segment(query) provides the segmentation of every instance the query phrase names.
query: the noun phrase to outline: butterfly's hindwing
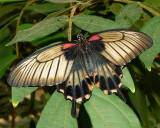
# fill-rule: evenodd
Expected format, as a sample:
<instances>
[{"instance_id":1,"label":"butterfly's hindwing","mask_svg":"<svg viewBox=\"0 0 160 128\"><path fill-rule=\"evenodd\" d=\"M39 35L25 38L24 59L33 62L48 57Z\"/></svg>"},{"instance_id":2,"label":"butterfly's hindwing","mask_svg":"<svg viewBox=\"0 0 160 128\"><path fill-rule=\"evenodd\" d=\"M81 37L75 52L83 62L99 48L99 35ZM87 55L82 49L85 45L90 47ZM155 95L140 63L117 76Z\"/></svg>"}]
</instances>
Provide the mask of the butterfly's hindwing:
<instances>
[{"instance_id":1,"label":"butterfly's hindwing","mask_svg":"<svg viewBox=\"0 0 160 128\"><path fill-rule=\"evenodd\" d=\"M153 42L151 38L145 34L141 32L130 30L107 30L109 31L100 32L94 35L89 37L88 40L89 42L90 40L91 44L96 45L96 49L100 51L102 55L103 55L109 60L113 63L117 65L125 65L133 59L142 52L152 46ZM99 38L97 37L98 35L99 37ZM98 40L93 40L96 39Z\"/></svg>"},{"instance_id":2,"label":"butterfly's hindwing","mask_svg":"<svg viewBox=\"0 0 160 128\"><path fill-rule=\"evenodd\" d=\"M79 57L76 57L70 73L68 76L68 78L61 84L57 85L57 90L63 93L64 93L65 98L71 100L71 101L75 100L77 102L75 103L80 103L85 101L89 99L91 94L92 88L91 86L93 86L88 76L87 77L87 73L86 71L82 66L79 61Z\"/></svg>"}]
</instances>

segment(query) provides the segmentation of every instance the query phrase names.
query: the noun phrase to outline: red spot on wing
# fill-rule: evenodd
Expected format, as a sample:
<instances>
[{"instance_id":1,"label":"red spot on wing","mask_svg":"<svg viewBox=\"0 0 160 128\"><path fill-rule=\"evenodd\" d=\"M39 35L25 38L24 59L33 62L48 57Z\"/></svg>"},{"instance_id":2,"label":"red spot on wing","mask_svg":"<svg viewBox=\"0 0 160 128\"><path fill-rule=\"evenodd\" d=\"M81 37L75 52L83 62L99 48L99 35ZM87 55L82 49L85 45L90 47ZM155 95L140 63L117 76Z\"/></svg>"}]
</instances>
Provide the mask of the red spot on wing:
<instances>
[{"instance_id":1,"label":"red spot on wing","mask_svg":"<svg viewBox=\"0 0 160 128\"><path fill-rule=\"evenodd\" d=\"M77 44L69 43L67 44L65 44L62 46L63 50L64 50L71 47L75 46Z\"/></svg>"},{"instance_id":2,"label":"red spot on wing","mask_svg":"<svg viewBox=\"0 0 160 128\"><path fill-rule=\"evenodd\" d=\"M97 35L92 36L89 40L90 41L100 40L99 39L101 38Z\"/></svg>"}]
</instances>

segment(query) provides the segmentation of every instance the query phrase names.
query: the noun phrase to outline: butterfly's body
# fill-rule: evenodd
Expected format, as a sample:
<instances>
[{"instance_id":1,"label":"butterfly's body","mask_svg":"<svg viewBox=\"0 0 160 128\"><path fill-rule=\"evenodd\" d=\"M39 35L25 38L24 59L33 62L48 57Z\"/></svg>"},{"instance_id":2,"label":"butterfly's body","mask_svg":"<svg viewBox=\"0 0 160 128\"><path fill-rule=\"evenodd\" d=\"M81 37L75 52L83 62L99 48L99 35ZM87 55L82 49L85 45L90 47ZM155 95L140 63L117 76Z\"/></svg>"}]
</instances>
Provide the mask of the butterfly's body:
<instances>
[{"instance_id":1,"label":"butterfly's body","mask_svg":"<svg viewBox=\"0 0 160 128\"><path fill-rule=\"evenodd\" d=\"M80 103L84 102L90 98L93 87L93 83L98 87L106 94L110 94L117 91L124 100L124 98L120 90L122 74L122 67L128 63L138 55L145 50L152 46L153 43L150 37L143 33L131 30L125 30L111 30L100 32L88 37L89 38L84 38L82 34L78 34L77 38L79 38L77 42L73 41L57 44L46 48L34 53L22 61L13 69L8 78L8 83L12 86L20 87L23 86L48 86L57 85L57 90L63 93L66 99L72 100L72 116L76 117L76 103Z\"/></svg>"}]
</instances>

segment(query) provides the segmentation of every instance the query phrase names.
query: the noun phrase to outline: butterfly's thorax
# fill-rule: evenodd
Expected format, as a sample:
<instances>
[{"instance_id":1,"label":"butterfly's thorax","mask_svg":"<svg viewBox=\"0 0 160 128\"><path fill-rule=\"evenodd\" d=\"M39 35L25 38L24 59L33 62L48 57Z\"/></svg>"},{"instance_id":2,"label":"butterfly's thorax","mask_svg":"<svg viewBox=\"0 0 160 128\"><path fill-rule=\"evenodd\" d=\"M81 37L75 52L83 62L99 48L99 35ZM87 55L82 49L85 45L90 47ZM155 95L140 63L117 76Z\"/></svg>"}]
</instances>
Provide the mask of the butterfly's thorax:
<instances>
[{"instance_id":1,"label":"butterfly's thorax","mask_svg":"<svg viewBox=\"0 0 160 128\"><path fill-rule=\"evenodd\" d=\"M81 62L82 66L84 66L87 70L89 75L90 74L93 72L94 66L92 60L93 62L93 58L91 56L91 51L90 53L91 48L90 43L87 39L86 41L86 37L85 39L81 33L77 35L78 41L78 45L77 43L78 47L78 51L81 57L81 60L84 60Z\"/></svg>"},{"instance_id":2,"label":"butterfly's thorax","mask_svg":"<svg viewBox=\"0 0 160 128\"><path fill-rule=\"evenodd\" d=\"M78 44L77 44L80 51L80 52L84 52L83 53L87 51L89 47L89 43L90 44L86 39L87 38L84 38L82 34L78 34L77 36L78 40Z\"/></svg>"}]
</instances>

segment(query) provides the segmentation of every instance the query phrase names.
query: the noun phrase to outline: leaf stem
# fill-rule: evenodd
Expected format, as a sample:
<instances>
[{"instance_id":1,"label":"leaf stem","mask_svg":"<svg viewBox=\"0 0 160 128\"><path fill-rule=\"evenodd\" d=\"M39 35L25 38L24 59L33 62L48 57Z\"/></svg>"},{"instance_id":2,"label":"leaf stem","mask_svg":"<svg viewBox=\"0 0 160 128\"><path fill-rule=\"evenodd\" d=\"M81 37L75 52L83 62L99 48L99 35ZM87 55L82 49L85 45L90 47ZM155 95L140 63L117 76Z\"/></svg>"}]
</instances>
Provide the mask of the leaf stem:
<instances>
[{"instance_id":1,"label":"leaf stem","mask_svg":"<svg viewBox=\"0 0 160 128\"><path fill-rule=\"evenodd\" d=\"M137 2L141 7L145 9L151 13L156 16L160 16L160 13L159 13L153 9L144 4L140 2ZM113 0L117 2L130 3L135 2L137 1L125 0Z\"/></svg>"}]
</instances>

